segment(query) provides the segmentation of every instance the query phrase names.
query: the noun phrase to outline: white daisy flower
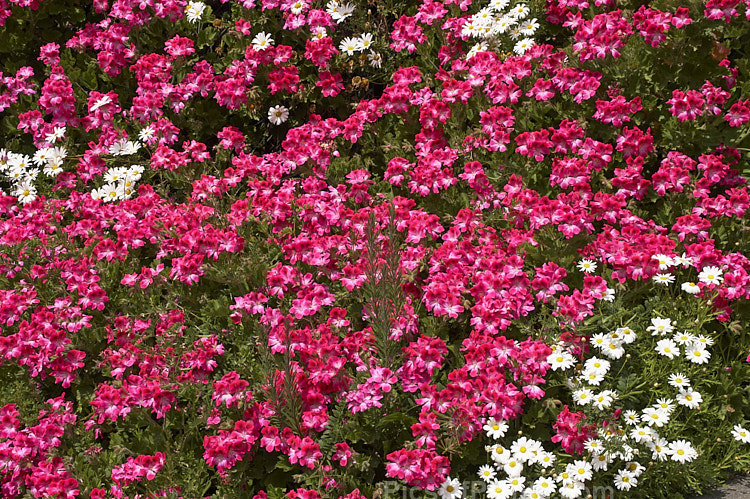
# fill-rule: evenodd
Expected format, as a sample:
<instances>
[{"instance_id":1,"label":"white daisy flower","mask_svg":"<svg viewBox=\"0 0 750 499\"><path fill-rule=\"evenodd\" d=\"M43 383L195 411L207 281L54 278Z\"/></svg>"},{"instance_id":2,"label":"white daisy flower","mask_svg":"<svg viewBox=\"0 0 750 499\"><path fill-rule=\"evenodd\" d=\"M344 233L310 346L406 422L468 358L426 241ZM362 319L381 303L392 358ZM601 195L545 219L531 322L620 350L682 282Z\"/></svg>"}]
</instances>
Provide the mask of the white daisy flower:
<instances>
[{"instance_id":1,"label":"white daisy flower","mask_svg":"<svg viewBox=\"0 0 750 499\"><path fill-rule=\"evenodd\" d=\"M615 331L621 336L622 340L625 344L631 344L637 339L637 335L634 330L629 327L625 326L626 327L620 327Z\"/></svg>"},{"instance_id":2,"label":"white daisy flower","mask_svg":"<svg viewBox=\"0 0 750 499\"><path fill-rule=\"evenodd\" d=\"M668 450L668 441L663 438L658 438L650 442L647 442L646 444L652 452L652 459L662 462L668 459L669 455Z\"/></svg>"},{"instance_id":3,"label":"white daisy flower","mask_svg":"<svg viewBox=\"0 0 750 499\"><path fill-rule=\"evenodd\" d=\"M535 44L533 39L529 38L525 38L518 41L515 45L513 49L514 52L519 55L522 55ZM518 34L523 34L520 29Z\"/></svg>"},{"instance_id":4,"label":"white daisy flower","mask_svg":"<svg viewBox=\"0 0 750 499\"><path fill-rule=\"evenodd\" d=\"M593 401L594 397L592 390L585 388L573 391L573 398L576 403L583 406L587 405Z\"/></svg>"},{"instance_id":5,"label":"white daisy flower","mask_svg":"<svg viewBox=\"0 0 750 499\"><path fill-rule=\"evenodd\" d=\"M14 194L17 198L20 203L26 204L35 200L37 196L37 189L29 180L19 182L14 189Z\"/></svg>"},{"instance_id":6,"label":"white daisy flower","mask_svg":"<svg viewBox=\"0 0 750 499\"><path fill-rule=\"evenodd\" d=\"M441 485L438 491L438 495L443 499L457 499L462 497L463 493L463 488L461 484L458 479L447 477L445 481Z\"/></svg>"},{"instance_id":7,"label":"white daisy flower","mask_svg":"<svg viewBox=\"0 0 750 499\"><path fill-rule=\"evenodd\" d=\"M609 340L602 350L602 354L611 359L615 360L619 359L624 355L625 351L624 347L617 341L613 341Z\"/></svg>"},{"instance_id":8,"label":"white daisy flower","mask_svg":"<svg viewBox=\"0 0 750 499\"><path fill-rule=\"evenodd\" d=\"M267 49L273 45L274 41L270 34L264 32L260 32L254 37L252 41L253 49L257 51L262 51Z\"/></svg>"},{"instance_id":9,"label":"white daisy flower","mask_svg":"<svg viewBox=\"0 0 750 499\"><path fill-rule=\"evenodd\" d=\"M540 447L539 443L526 437L519 437L511 446L510 450L513 455L519 462L524 463L534 460L535 456L534 451L538 451Z\"/></svg>"},{"instance_id":10,"label":"white daisy flower","mask_svg":"<svg viewBox=\"0 0 750 499\"><path fill-rule=\"evenodd\" d=\"M592 403L597 409L602 410L611 406L611 405L614 400L614 393L608 390L606 390L594 395Z\"/></svg>"},{"instance_id":11,"label":"white daisy flower","mask_svg":"<svg viewBox=\"0 0 750 499\"><path fill-rule=\"evenodd\" d=\"M577 265L578 269L582 271L588 273L592 273L596 271L597 265L593 260L586 259L582 259Z\"/></svg>"},{"instance_id":12,"label":"white daisy flower","mask_svg":"<svg viewBox=\"0 0 750 499\"><path fill-rule=\"evenodd\" d=\"M632 476L628 471L624 470L620 470L614 477L614 484L617 489L621 491L629 491L631 488L636 487L638 482L636 477Z\"/></svg>"},{"instance_id":13,"label":"white daisy flower","mask_svg":"<svg viewBox=\"0 0 750 499\"><path fill-rule=\"evenodd\" d=\"M678 440L669 443L668 452L672 460L681 463L690 462L698 456L697 452L687 440Z\"/></svg>"},{"instance_id":14,"label":"white daisy flower","mask_svg":"<svg viewBox=\"0 0 750 499\"><path fill-rule=\"evenodd\" d=\"M500 444L495 444L497 445L492 446L490 452L490 456L493 461L499 465L503 465L511 459L511 454L509 450L504 447Z\"/></svg>"},{"instance_id":15,"label":"white daisy flower","mask_svg":"<svg viewBox=\"0 0 750 499\"><path fill-rule=\"evenodd\" d=\"M666 411L667 414L671 414L674 409L674 402L672 399L664 398L657 399L657 403L653 405L654 408L659 409Z\"/></svg>"},{"instance_id":16,"label":"white daisy flower","mask_svg":"<svg viewBox=\"0 0 750 499\"><path fill-rule=\"evenodd\" d=\"M502 421L498 421L491 417L483 427L488 437L495 439L502 438L508 430L508 424Z\"/></svg>"},{"instance_id":17,"label":"white daisy flower","mask_svg":"<svg viewBox=\"0 0 750 499\"><path fill-rule=\"evenodd\" d=\"M536 18L532 19L533 20L521 22L521 33L525 36L532 36L536 31L539 27L539 24Z\"/></svg>"},{"instance_id":18,"label":"white daisy flower","mask_svg":"<svg viewBox=\"0 0 750 499\"><path fill-rule=\"evenodd\" d=\"M654 439L656 433L649 427L637 426L631 430L630 435L632 439L639 443L645 443Z\"/></svg>"},{"instance_id":19,"label":"white daisy flower","mask_svg":"<svg viewBox=\"0 0 750 499\"><path fill-rule=\"evenodd\" d=\"M371 66L375 68L380 68L382 64L382 56L377 52L371 51L368 55L368 61Z\"/></svg>"},{"instance_id":20,"label":"white daisy flower","mask_svg":"<svg viewBox=\"0 0 750 499\"><path fill-rule=\"evenodd\" d=\"M723 272L720 268L713 266L708 266L703 268L698 277L700 282L707 284L712 284L719 285L723 280L722 274Z\"/></svg>"},{"instance_id":21,"label":"white daisy flower","mask_svg":"<svg viewBox=\"0 0 750 499\"><path fill-rule=\"evenodd\" d=\"M536 462L542 466L543 468L547 468L553 465L556 460L556 456L553 453L542 450L537 452Z\"/></svg>"},{"instance_id":22,"label":"white daisy flower","mask_svg":"<svg viewBox=\"0 0 750 499\"><path fill-rule=\"evenodd\" d=\"M733 427L732 434L735 440L739 441L743 443L750 443L750 432L742 427L742 426L738 424Z\"/></svg>"},{"instance_id":23,"label":"white daisy flower","mask_svg":"<svg viewBox=\"0 0 750 499\"><path fill-rule=\"evenodd\" d=\"M663 427L669 420L669 414L662 410L650 407L643 410L643 413L641 417L641 421L651 426Z\"/></svg>"},{"instance_id":24,"label":"white daisy flower","mask_svg":"<svg viewBox=\"0 0 750 499\"><path fill-rule=\"evenodd\" d=\"M697 409L703 400L701 394L689 388L685 390L680 390L677 396L677 403L691 409Z\"/></svg>"},{"instance_id":25,"label":"white daisy flower","mask_svg":"<svg viewBox=\"0 0 750 499\"><path fill-rule=\"evenodd\" d=\"M603 449L603 444L601 440L597 439L590 438L584 443L584 447L588 452L599 454Z\"/></svg>"},{"instance_id":26,"label":"white daisy flower","mask_svg":"<svg viewBox=\"0 0 750 499\"><path fill-rule=\"evenodd\" d=\"M357 51L363 51L370 50L372 46L373 42L373 35L370 33L363 33L357 40Z\"/></svg>"},{"instance_id":27,"label":"white daisy flower","mask_svg":"<svg viewBox=\"0 0 750 499\"><path fill-rule=\"evenodd\" d=\"M668 357L669 359L673 359L675 356L679 356L680 352L679 348L673 340L667 338L661 340L657 342L656 351L660 355Z\"/></svg>"},{"instance_id":28,"label":"white daisy flower","mask_svg":"<svg viewBox=\"0 0 750 499\"><path fill-rule=\"evenodd\" d=\"M517 19L522 19L527 16L529 12L529 8L525 4L521 3L515 6L510 12L510 15Z\"/></svg>"},{"instance_id":29,"label":"white daisy flower","mask_svg":"<svg viewBox=\"0 0 750 499\"><path fill-rule=\"evenodd\" d=\"M300 0L297 0L290 8L290 11L295 15L299 15L307 8L308 4Z\"/></svg>"},{"instance_id":30,"label":"white daisy flower","mask_svg":"<svg viewBox=\"0 0 750 499\"><path fill-rule=\"evenodd\" d=\"M277 105L269 108L268 114L268 118L271 123L278 126L287 121L289 114L288 110L285 106Z\"/></svg>"},{"instance_id":31,"label":"white daisy flower","mask_svg":"<svg viewBox=\"0 0 750 499\"><path fill-rule=\"evenodd\" d=\"M508 476L511 477L520 476L523 471L524 467L522 463L517 459L512 457L503 465L503 469Z\"/></svg>"},{"instance_id":32,"label":"white daisy flower","mask_svg":"<svg viewBox=\"0 0 750 499\"><path fill-rule=\"evenodd\" d=\"M674 341L681 345L689 345L695 342L697 338L693 334L686 332L676 333L673 337Z\"/></svg>"},{"instance_id":33,"label":"white daisy flower","mask_svg":"<svg viewBox=\"0 0 750 499\"><path fill-rule=\"evenodd\" d=\"M49 143L53 143L65 137L66 130L66 126L56 126L51 133L45 134L45 141Z\"/></svg>"},{"instance_id":34,"label":"white daisy flower","mask_svg":"<svg viewBox=\"0 0 750 499\"><path fill-rule=\"evenodd\" d=\"M495 469L489 465L484 465L479 468L478 474L481 479L488 483L494 479L496 475Z\"/></svg>"},{"instance_id":35,"label":"white daisy flower","mask_svg":"<svg viewBox=\"0 0 750 499\"><path fill-rule=\"evenodd\" d=\"M690 387L690 382L689 378L685 376L681 373L674 373L669 376L669 384L674 387L678 389L684 389Z\"/></svg>"},{"instance_id":36,"label":"white daisy flower","mask_svg":"<svg viewBox=\"0 0 750 499\"><path fill-rule=\"evenodd\" d=\"M695 284L696 283L690 282L685 282L681 284L681 290L689 294L696 294L700 292L700 287Z\"/></svg>"},{"instance_id":37,"label":"white daisy flower","mask_svg":"<svg viewBox=\"0 0 750 499\"><path fill-rule=\"evenodd\" d=\"M206 8L206 4L202 2L198 1L189 1L186 7L185 13L187 20L191 23L195 23L201 19Z\"/></svg>"},{"instance_id":38,"label":"white daisy flower","mask_svg":"<svg viewBox=\"0 0 750 499\"><path fill-rule=\"evenodd\" d=\"M636 411L632 410L627 410L622 413L625 423L632 426L637 425L639 421L639 417Z\"/></svg>"},{"instance_id":39,"label":"white daisy flower","mask_svg":"<svg viewBox=\"0 0 750 499\"><path fill-rule=\"evenodd\" d=\"M575 359L572 354L566 351L561 351L557 352L554 352L548 356L546 360L551 366L552 370L566 370L571 367L575 364Z\"/></svg>"},{"instance_id":40,"label":"white daisy flower","mask_svg":"<svg viewBox=\"0 0 750 499\"><path fill-rule=\"evenodd\" d=\"M662 254L655 254L650 258L657 260L659 265L659 270L667 270L676 264L674 260L670 257L666 255Z\"/></svg>"},{"instance_id":41,"label":"white daisy flower","mask_svg":"<svg viewBox=\"0 0 750 499\"><path fill-rule=\"evenodd\" d=\"M316 27L312 29L313 38L317 40L319 40L326 37L327 36L327 32L325 28L320 26Z\"/></svg>"},{"instance_id":42,"label":"white daisy flower","mask_svg":"<svg viewBox=\"0 0 750 499\"><path fill-rule=\"evenodd\" d=\"M708 352L702 344L698 343L694 343L686 348L685 354L685 358L696 364L703 364L708 363L711 356L710 352Z\"/></svg>"},{"instance_id":43,"label":"white daisy flower","mask_svg":"<svg viewBox=\"0 0 750 499\"><path fill-rule=\"evenodd\" d=\"M610 464L611 460L608 453L602 453L600 454L596 454L592 456L591 461L594 471L606 471L608 468L608 464Z\"/></svg>"},{"instance_id":44,"label":"white daisy flower","mask_svg":"<svg viewBox=\"0 0 750 499\"><path fill-rule=\"evenodd\" d=\"M549 497L557 489L557 485L550 478L544 477L540 477L535 480L533 485L533 489L541 493L545 497Z\"/></svg>"},{"instance_id":45,"label":"white daisy flower","mask_svg":"<svg viewBox=\"0 0 750 499\"><path fill-rule=\"evenodd\" d=\"M488 486L486 492L488 499L508 499L514 494L507 480L493 480Z\"/></svg>"},{"instance_id":46,"label":"white daisy flower","mask_svg":"<svg viewBox=\"0 0 750 499\"><path fill-rule=\"evenodd\" d=\"M501 11L505 9L509 4L509 0L491 0L488 6L491 9L495 11Z\"/></svg>"},{"instance_id":47,"label":"white daisy flower","mask_svg":"<svg viewBox=\"0 0 750 499\"><path fill-rule=\"evenodd\" d=\"M508 481L512 491L516 493L524 491L524 486L526 479L525 477L518 475L516 476L509 476Z\"/></svg>"},{"instance_id":48,"label":"white daisy flower","mask_svg":"<svg viewBox=\"0 0 750 499\"><path fill-rule=\"evenodd\" d=\"M104 95L97 100L96 100L94 104L90 106L89 111L89 112L93 112L103 106L108 104L112 102L112 98L108 95Z\"/></svg>"},{"instance_id":49,"label":"white daisy flower","mask_svg":"<svg viewBox=\"0 0 750 499\"><path fill-rule=\"evenodd\" d=\"M604 374L608 373L610 368L611 364L608 360L602 359L595 357L590 357L584 364L584 373L589 371Z\"/></svg>"},{"instance_id":50,"label":"white daisy flower","mask_svg":"<svg viewBox=\"0 0 750 499\"><path fill-rule=\"evenodd\" d=\"M675 277L671 274L665 273L658 273L651 278L655 283L667 286L675 281Z\"/></svg>"},{"instance_id":51,"label":"white daisy flower","mask_svg":"<svg viewBox=\"0 0 750 499\"><path fill-rule=\"evenodd\" d=\"M651 318L651 326L646 328L647 331L651 331L653 336L660 335L664 335L672 332L674 328L671 323L671 319L655 318Z\"/></svg>"},{"instance_id":52,"label":"white daisy flower","mask_svg":"<svg viewBox=\"0 0 750 499\"><path fill-rule=\"evenodd\" d=\"M139 132L139 139L143 142L149 142L155 135L155 130L153 126L149 125L145 127Z\"/></svg>"}]
</instances>

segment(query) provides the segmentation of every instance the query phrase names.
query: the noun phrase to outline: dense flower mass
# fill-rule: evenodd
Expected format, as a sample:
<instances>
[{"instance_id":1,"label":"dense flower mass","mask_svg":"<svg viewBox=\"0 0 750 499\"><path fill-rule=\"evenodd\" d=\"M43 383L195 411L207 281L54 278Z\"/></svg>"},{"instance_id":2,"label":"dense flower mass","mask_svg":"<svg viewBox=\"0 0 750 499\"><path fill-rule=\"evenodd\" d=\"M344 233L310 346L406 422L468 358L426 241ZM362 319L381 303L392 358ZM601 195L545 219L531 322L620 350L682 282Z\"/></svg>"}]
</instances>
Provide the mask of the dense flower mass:
<instances>
[{"instance_id":1,"label":"dense flower mass","mask_svg":"<svg viewBox=\"0 0 750 499\"><path fill-rule=\"evenodd\" d=\"M750 2L715 0L647 5L609 0L350 2L309 0L0 1L0 47L13 47L14 55L0 58L0 491L1 497L136 497L371 498L424 490L448 499L479 496L478 483L488 498L584 497L592 486L650 498L700 492L721 477L750 468L749 409L750 240L747 236L750 82L743 44L750 38Z\"/></svg>"}]
</instances>

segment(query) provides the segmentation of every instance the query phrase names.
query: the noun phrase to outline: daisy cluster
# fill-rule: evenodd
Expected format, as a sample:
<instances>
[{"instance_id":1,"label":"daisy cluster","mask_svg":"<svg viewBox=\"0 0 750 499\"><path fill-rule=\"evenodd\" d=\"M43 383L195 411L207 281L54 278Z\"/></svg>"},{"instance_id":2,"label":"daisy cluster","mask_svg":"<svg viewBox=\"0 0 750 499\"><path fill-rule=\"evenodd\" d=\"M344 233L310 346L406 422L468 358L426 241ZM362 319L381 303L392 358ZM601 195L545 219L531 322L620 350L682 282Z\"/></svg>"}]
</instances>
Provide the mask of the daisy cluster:
<instances>
[{"instance_id":1,"label":"daisy cluster","mask_svg":"<svg viewBox=\"0 0 750 499\"><path fill-rule=\"evenodd\" d=\"M655 283L666 287L674 283L676 279L674 272L677 268L695 268L695 260L684 253L680 255L669 256L664 254L656 254L651 257L654 261L658 263L658 271L651 278ZM708 265L701 268L697 275L697 279L693 281L685 281L681 283L680 287L685 293L693 295L701 293L704 289L711 290L722 283L723 279L723 271L720 267L712 265ZM594 260L588 259L582 259L577 263L577 268L585 273L594 273L598 266Z\"/></svg>"},{"instance_id":2,"label":"daisy cluster","mask_svg":"<svg viewBox=\"0 0 750 499\"><path fill-rule=\"evenodd\" d=\"M554 453L544 450L542 442L522 436L505 446L499 442L485 447L492 462L479 468L478 477L487 483L486 491L488 499L508 499L519 494L525 498L547 498L561 486L561 492L569 486L578 487L579 480L585 480L591 477L591 465L582 461L571 463L555 478L551 477L549 471L553 470L557 458ZM508 423L490 418L483 427L488 437L494 440L503 438L508 429Z\"/></svg>"},{"instance_id":3,"label":"daisy cluster","mask_svg":"<svg viewBox=\"0 0 750 499\"><path fill-rule=\"evenodd\" d=\"M608 332L591 335L588 341L593 353L584 360L580 346L563 341L553 346L547 360L552 370L567 373L566 384L571 392L573 402L580 410L580 417L592 422L605 422L601 427L591 426L585 431L566 435L557 433L565 451L574 454L584 450L587 454L586 462L596 472L611 472L610 468L615 467L614 485L618 490L627 491L638 485L639 477L646 468L637 459L646 456L657 462L670 461L685 464L697 459L701 453L688 440L681 438L668 439L663 435L674 434L670 424L679 406L687 410L700 410L704 398L682 371L674 370L668 377L668 385L676 390L672 396L660 397L652 404L640 410L622 407L621 401L629 398L628 392L622 393L617 379L632 355L638 355L637 351L627 352L640 342L642 348L649 343L659 358L660 369L669 369L665 361L672 361L676 367L702 366L708 364L711 358L710 347L715 341L709 336L677 330L678 322L668 317L657 316L650 319L650 324L641 328L624 325ZM717 267L703 266L698 279L702 286L712 286L720 283L721 271ZM692 260L684 255L671 257L660 254L653 256L659 265L666 268L675 265L692 266ZM739 442L750 442L750 434L739 424L734 426L731 435ZM584 258L576 266L585 273L594 273L597 268L596 261ZM578 497L584 485L558 489L562 497ZM545 497L539 489L523 490L524 497ZM488 432L488 436L493 438L495 434ZM615 364L618 372L612 373Z\"/></svg>"},{"instance_id":4,"label":"daisy cluster","mask_svg":"<svg viewBox=\"0 0 750 499\"><path fill-rule=\"evenodd\" d=\"M513 52L522 55L535 44L533 37L539 27L539 23L536 18L528 19L530 8L524 3L518 3L512 6L510 0L492 0L489 4L467 19L461 31L462 36L480 40L471 48L466 58L471 58L477 53L483 51L501 51L509 41L513 44Z\"/></svg>"},{"instance_id":5,"label":"daisy cluster","mask_svg":"<svg viewBox=\"0 0 750 499\"><path fill-rule=\"evenodd\" d=\"M663 254L652 255L652 258L658 262L659 270L652 278L654 282L666 286L674 283L676 279L672 270L680 267L685 268L695 267L694 259L687 257L684 253L680 256L670 256ZM709 288L713 286L721 284L723 272L720 267L714 266L703 266L697 276L697 283L693 281L685 281L681 283L681 290L689 294L698 294L705 288Z\"/></svg>"},{"instance_id":6,"label":"daisy cluster","mask_svg":"<svg viewBox=\"0 0 750 499\"><path fill-rule=\"evenodd\" d=\"M65 132L65 127L57 127L45 137L47 142L35 151L33 156L0 149L0 171L10 182L10 195L16 197L21 204L26 204L36 199L38 192L35 182L41 173L50 178L56 178L63 170L63 163L68 154L65 147L53 145L58 141L64 138ZM6 195L0 188L0 196Z\"/></svg>"}]
</instances>

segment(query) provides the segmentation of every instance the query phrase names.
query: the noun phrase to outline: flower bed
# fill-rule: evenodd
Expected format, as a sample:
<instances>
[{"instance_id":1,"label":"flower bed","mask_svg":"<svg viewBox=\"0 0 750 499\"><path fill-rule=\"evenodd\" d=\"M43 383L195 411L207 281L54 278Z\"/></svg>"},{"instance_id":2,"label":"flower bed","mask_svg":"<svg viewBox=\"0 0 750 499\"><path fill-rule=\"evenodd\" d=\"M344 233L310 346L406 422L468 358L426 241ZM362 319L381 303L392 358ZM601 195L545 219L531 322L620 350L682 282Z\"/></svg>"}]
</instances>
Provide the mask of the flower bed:
<instances>
[{"instance_id":1,"label":"flower bed","mask_svg":"<svg viewBox=\"0 0 750 499\"><path fill-rule=\"evenodd\" d=\"M301 0L141 1L0 0L0 476L2 497L368 498L389 497L676 497L704 490L732 474L750 470L750 305L748 154L750 150L750 3L733 1L632 3L615 1L477 2L466 0L340 3Z\"/></svg>"}]
</instances>

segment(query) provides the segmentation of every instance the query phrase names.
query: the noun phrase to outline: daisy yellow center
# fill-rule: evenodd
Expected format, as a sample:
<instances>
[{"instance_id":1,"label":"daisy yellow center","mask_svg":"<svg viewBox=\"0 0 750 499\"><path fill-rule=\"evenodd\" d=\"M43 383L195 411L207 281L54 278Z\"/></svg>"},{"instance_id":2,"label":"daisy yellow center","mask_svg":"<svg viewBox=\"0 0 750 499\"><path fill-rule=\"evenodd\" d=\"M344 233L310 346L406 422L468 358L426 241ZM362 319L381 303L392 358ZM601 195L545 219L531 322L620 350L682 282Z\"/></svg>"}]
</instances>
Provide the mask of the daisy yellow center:
<instances>
[{"instance_id":1,"label":"daisy yellow center","mask_svg":"<svg viewBox=\"0 0 750 499\"><path fill-rule=\"evenodd\" d=\"M687 401L692 401L692 399L693 399L691 395L688 395L685 397Z\"/></svg>"},{"instance_id":2,"label":"daisy yellow center","mask_svg":"<svg viewBox=\"0 0 750 499\"><path fill-rule=\"evenodd\" d=\"M495 424L493 426L492 424L492 429L495 430L499 430L499 425Z\"/></svg>"},{"instance_id":3,"label":"daisy yellow center","mask_svg":"<svg viewBox=\"0 0 750 499\"><path fill-rule=\"evenodd\" d=\"M527 448L524 446L523 446L519 449L521 453L523 453L527 452Z\"/></svg>"},{"instance_id":4,"label":"daisy yellow center","mask_svg":"<svg viewBox=\"0 0 750 499\"><path fill-rule=\"evenodd\" d=\"M622 479L622 481L627 483L628 481L629 483L629 477L625 476Z\"/></svg>"},{"instance_id":5,"label":"daisy yellow center","mask_svg":"<svg viewBox=\"0 0 750 499\"><path fill-rule=\"evenodd\" d=\"M448 485L446 488L447 493L448 492L452 492L451 493L454 491L454 487L452 485Z\"/></svg>"},{"instance_id":6,"label":"daisy yellow center","mask_svg":"<svg viewBox=\"0 0 750 499\"><path fill-rule=\"evenodd\" d=\"M684 450L680 449L675 452L679 455L684 455Z\"/></svg>"}]
</instances>

